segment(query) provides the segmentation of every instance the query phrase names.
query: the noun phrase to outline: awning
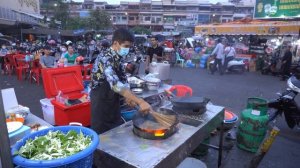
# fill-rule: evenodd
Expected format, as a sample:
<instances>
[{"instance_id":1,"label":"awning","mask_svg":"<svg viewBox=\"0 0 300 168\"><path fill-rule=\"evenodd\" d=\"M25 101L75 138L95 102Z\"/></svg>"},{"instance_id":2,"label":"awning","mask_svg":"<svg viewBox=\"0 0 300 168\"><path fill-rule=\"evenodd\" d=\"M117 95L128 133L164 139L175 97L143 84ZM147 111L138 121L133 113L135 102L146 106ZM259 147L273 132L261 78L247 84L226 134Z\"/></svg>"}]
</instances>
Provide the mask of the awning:
<instances>
[{"instance_id":1,"label":"awning","mask_svg":"<svg viewBox=\"0 0 300 168\"><path fill-rule=\"evenodd\" d=\"M167 25L162 27L165 29L175 29L175 27L173 26Z\"/></svg>"},{"instance_id":2,"label":"awning","mask_svg":"<svg viewBox=\"0 0 300 168\"><path fill-rule=\"evenodd\" d=\"M34 17L35 18L39 19L43 19L45 17L43 15L30 13L20 11L14 10L13 11L23 14Z\"/></svg>"}]
</instances>

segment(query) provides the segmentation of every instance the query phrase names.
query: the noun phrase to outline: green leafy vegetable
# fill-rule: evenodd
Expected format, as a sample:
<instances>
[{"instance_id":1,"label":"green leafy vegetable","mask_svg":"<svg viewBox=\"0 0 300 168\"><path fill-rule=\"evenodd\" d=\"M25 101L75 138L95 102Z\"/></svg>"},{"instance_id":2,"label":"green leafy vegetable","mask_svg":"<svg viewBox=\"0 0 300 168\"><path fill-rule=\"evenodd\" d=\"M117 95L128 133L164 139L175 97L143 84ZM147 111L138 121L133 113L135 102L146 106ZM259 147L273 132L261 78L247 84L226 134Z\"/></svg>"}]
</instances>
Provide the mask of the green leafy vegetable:
<instances>
[{"instance_id":1,"label":"green leafy vegetable","mask_svg":"<svg viewBox=\"0 0 300 168\"><path fill-rule=\"evenodd\" d=\"M28 159L37 160L50 160L67 157L77 153L83 150L88 147L91 143L91 138L90 136L86 136L81 132L78 134L76 131L72 130L65 134L60 131L54 131L56 132L49 131L46 135L37 137L35 137L34 141L33 139L29 139L27 140L25 145L21 147L17 153L18 154L23 157Z\"/></svg>"}]
</instances>

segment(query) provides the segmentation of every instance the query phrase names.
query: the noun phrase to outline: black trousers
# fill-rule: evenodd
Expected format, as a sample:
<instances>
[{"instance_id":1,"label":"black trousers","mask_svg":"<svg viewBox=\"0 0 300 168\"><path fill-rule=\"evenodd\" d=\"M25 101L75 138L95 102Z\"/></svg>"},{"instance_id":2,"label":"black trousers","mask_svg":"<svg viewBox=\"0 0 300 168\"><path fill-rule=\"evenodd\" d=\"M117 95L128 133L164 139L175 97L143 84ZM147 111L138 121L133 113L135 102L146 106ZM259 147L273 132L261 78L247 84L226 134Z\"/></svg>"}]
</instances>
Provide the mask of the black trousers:
<instances>
[{"instance_id":1,"label":"black trousers","mask_svg":"<svg viewBox=\"0 0 300 168\"><path fill-rule=\"evenodd\" d=\"M6 69L4 67L4 57L0 56L0 62L1 70L2 70Z\"/></svg>"},{"instance_id":2,"label":"black trousers","mask_svg":"<svg viewBox=\"0 0 300 168\"><path fill-rule=\"evenodd\" d=\"M91 128L99 134L103 133L113 128L122 124L123 120L121 119L120 106L120 95L111 90L109 83L106 81L98 87L94 89L92 89L90 93L91 103Z\"/></svg>"},{"instance_id":3,"label":"black trousers","mask_svg":"<svg viewBox=\"0 0 300 168\"><path fill-rule=\"evenodd\" d=\"M219 59L215 58L214 65L212 70L212 74L214 74L214 73L217 69L217 65L218 67L219 72L222 76L223 72L223 68L222 59Z\"/></svg>"},{"instance_id":4,"label":"black trousers","mask_svg":"<svg viewBox=\"0 0 300 168\"><path fill-rule=\"evenodd\" d=\"M224 71L228 70L227 69L228 63L235 58L232 56L228 57L226 57L224 62L224 66L222 67L224 67Z\"/></svg>"}]
</instances>

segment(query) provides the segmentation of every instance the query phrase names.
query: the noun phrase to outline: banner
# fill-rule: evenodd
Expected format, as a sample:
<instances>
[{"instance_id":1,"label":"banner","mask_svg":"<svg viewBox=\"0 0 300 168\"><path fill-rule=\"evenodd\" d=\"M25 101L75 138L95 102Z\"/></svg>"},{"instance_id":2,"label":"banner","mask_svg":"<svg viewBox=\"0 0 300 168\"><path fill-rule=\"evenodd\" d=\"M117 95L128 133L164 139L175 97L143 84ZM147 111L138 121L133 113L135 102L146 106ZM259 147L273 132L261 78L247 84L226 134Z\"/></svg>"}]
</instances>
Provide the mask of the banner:
<instances>
[{"instance_id":1,"label":"banner","mask_svg":"<svg viewBox=\"0 0 300 168\"><path fill-rule=\"evenodd\" d=\"M300 17L300 0L256 0L254 18L275 18L294 17Z\"/></svg>"}]
</instances>

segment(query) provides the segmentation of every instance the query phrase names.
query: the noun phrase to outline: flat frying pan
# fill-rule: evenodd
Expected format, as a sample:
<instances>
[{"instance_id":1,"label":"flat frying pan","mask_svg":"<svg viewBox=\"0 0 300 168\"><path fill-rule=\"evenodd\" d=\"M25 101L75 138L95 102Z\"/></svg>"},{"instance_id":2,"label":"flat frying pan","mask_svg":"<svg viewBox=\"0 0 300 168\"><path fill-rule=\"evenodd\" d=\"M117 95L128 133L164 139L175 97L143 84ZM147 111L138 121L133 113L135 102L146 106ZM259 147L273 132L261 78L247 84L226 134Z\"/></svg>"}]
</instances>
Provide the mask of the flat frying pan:
<instances>
[{"instance_id":1,"label":"flat frying pan","mask_svg":"<svg viewBox=\"0 0 300 168\"><path fill-rule=\"evenodd\" d=\"M192 96L188 97L175 97L171 99L171 101L173 105L173 107L180 109L192 109L190 110L198 109L202 109L206 107L206 105L210 100L210 99L202 97Z\"/></svg>"}]
</instances>

